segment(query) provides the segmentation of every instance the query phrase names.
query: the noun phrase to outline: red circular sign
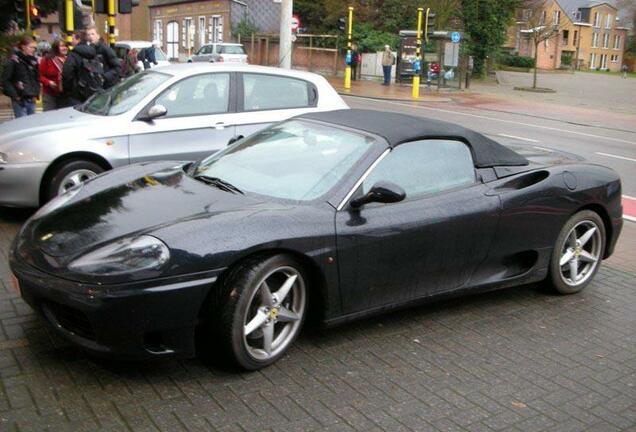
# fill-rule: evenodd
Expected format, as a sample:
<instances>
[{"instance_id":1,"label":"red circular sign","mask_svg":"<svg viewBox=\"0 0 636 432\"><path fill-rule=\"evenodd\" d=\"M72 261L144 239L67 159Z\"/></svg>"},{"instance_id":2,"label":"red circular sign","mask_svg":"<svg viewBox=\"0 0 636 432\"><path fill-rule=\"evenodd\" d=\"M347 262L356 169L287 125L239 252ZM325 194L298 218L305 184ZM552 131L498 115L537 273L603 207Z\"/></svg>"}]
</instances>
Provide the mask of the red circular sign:
<instances>
[{"instance_id":1,"label":"red circular sign","mask_svg":"<svg viewBox=\"0 0 636 432\"><path fill-rule=\"evenodd\" d=\"M300 26L300 19L298 15L293 15L291 21L292 31L297 31Z\"/></svg>"}]
</instances>

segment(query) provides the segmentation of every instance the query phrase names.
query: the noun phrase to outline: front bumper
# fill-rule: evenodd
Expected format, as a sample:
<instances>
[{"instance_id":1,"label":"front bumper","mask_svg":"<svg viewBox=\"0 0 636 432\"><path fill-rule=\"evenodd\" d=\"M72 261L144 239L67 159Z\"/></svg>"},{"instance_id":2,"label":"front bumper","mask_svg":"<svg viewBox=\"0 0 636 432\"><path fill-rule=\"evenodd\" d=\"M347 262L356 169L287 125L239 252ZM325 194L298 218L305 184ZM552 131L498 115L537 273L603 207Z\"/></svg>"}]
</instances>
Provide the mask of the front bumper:
<instances>
[{"instance_id":1,"label":"front bumper","mask_svg":"<svg viewBox=\"0 0 636 432\"><path fill-rule=\"evenodd\" d=\"M37 163L13 164L0 164L0 206L21 207L39 207L39 197L41 181L48 165L48 162L35 162Z\"/></svg>"},{"instance_id":2,"label":"front bumper","mask_svg":"<svg viewBox=\"0 0 636 432\"><path fill-rule=\"evenodd\" d=\"M10 266L20 285L21 294L26 302L43 315L46 320L62 336L96 355L131 360L141 360L173 356L187 358L195 355L195 330L199 322L201 309L213 284L221 270L206 273L124 285L108 285L88 284L61 279L43 272L11 257Z\"/></svg>"}]
</instances>

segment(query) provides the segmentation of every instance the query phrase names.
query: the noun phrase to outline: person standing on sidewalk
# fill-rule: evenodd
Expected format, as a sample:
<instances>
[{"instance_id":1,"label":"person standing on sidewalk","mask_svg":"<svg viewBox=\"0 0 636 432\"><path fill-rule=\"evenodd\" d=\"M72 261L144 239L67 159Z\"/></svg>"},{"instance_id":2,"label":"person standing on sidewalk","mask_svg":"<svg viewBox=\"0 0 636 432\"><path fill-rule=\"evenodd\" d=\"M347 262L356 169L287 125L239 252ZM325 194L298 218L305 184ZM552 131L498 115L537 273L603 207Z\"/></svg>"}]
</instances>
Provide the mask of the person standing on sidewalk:
<instances>
[{"instance_id":1,"label":"person standing on sidewalk","mask_svg":"<svg viewBox=\"0 0 636 432\"><path fill-rule=\"evenodd\" d=\"M629 68L627 65L628 64L623 64L621 70L622 74L622 78L625 79L627 78L627 75Z\"/></svg>"},{"instance_id":2,"label":"person standing on sidewalk","mask_svg":"<svg viewBox=\"0 0 636 432\"><path fill-rule=\"evenodd\" d=\"M358 50L357 44L354 43L353 45L352 43L351 60L352 80L356 80L357 78L358 68L361 61L361 56Z\"/></svg>"},{"instance_id":3,"label":"person standing on sidewalk","mask_svg":"<svg viewBox=\"0 0 636 432\"><path fill-rule=\"evenodd\" d=\"M395 61L395 57L391 51L390 45L385 45L384 51L382 55L382 65L383 69L384 79L383 85L390 86L391 76L391 72L392 66Z\"/></svg>"},{"instance_id":4,"label":"person standing on sidewalk","mask_svg":"<svg viewBox=\"0 0 636 432\"><path fill-rule=\"evenodd\" d=\"M13 111L16 118L21 117L35 113L35 101L40 92L40 88L38 62L34 54L37 48L35 41L29 36L25 36L18 43L17 48L4 64L1 80L1 84L5 95L11 98Z\"/></svg>"},{"instance_id":5,"label":"person standing on sidewalk","mask_svg":"<svg viewBox=\"0 0 636 432\"><path fill-rule=\"evenodd\" d=\"M41 59L39 67L40 79L43 89L43 110L46 111L58 109L64 106L62 99L62 71L68 52L68 48L65 41L59 39L53 42L51 52Z\"/></svg>"}]
</instances>

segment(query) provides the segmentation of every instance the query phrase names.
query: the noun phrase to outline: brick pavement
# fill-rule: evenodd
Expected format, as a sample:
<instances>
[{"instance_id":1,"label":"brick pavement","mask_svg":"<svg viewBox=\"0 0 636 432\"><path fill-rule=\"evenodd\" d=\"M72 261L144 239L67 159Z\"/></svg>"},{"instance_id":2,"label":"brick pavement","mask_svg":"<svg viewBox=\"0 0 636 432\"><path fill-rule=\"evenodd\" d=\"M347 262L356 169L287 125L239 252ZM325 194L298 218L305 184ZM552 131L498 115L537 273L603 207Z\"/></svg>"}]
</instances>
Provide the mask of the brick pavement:
<instances>
[{"instance_id":1,"label":"brick pavement","mask_svg":"<svg viewBox=\"0 0 636 432\"><path fill-rule=\"evenodd\" d=\"M10 287L6 257L10 241L24 219L25 212L0 210L0 431L70 430L75 431L194 431L203 430L236 431L502 431L636 431L636 265L636 223L627 223L615 257L605 263L594 282L582 294L564 297L546 294L538 286L528 286L434 304L361 321L331 330L306 330L287 356L273 366L256 373L236 373L196 360L143 363L125 363L93 359L52 334Z\"/></svg>"}]
</instances>

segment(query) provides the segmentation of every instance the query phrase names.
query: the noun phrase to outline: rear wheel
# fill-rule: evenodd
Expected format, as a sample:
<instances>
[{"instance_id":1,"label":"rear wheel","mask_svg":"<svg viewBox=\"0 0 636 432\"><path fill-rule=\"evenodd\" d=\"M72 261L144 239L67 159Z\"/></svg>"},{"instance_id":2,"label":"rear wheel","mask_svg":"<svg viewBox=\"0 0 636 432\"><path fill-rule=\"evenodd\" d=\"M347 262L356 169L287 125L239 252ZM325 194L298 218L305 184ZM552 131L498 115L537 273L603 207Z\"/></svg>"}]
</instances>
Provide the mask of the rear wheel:
<instances>
[{"instance_id":1,"label":"rear wheel","mask_svg":"<svg viewBox=\"0 0 636 432\"><path fill-rule=\"evenodd\" d=\"M48 201L74 187L104 171L104 168L94 162L83 160L72 160L63 163L55 169L46 187L45 199Z\"/></svg>"},{"instance_id":2,"label":"rear wheel","mask_svg":"<svg viewBox=\"0 0 636 432\"><path fill-rule=\"evenodd\" d=\"M252 262L230 275L224 284L226 297L220 307L220 328L226 349L229 349L233 361L244 369L255 370L270 365L283 356L299 334L304 321L307 302L307 286L302 265L294 258L284 255L277 255L272 257Z\"/></svg>"},{"instance_id":3,"label":"rear wheel","mask_svg":"<svg viewBox=\"0 0 636 432\"><path fill-rule=\"evenodd\" d=\"M556 291L562 294L571 294L579 292L588 285L599 268L605 247L606 237L605 228L602 220L598 214L588 209L575 214L568 220L562 229L556 241L550 264L549 281Z\"/></svg>"}]
</instances>

